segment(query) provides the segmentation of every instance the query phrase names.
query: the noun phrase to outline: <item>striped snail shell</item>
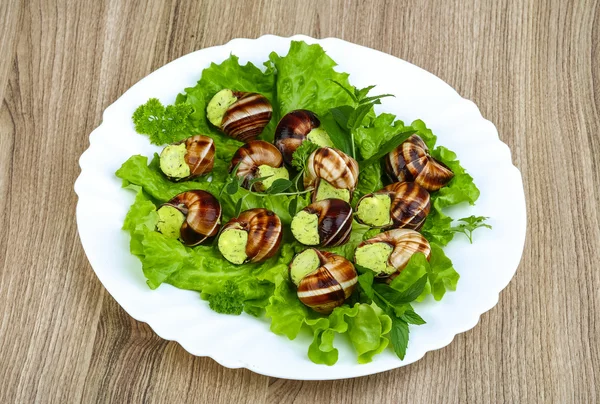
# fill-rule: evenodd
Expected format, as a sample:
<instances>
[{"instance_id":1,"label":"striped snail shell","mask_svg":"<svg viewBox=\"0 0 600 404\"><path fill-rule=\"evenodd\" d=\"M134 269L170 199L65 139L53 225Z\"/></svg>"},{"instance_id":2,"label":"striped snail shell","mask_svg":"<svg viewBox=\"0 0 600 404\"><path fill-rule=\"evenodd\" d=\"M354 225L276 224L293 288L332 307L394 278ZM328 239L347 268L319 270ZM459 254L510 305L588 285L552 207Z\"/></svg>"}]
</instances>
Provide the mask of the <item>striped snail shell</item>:
<instances>
[{"instance_id":1,"label":"striped snail shell","mask_svg":"<svg viewBox=\"0 0 600 404\"><path fill-rule=\"evenodd\" d=\"M348 191L347 203L351 200L353 191L355 190L358 181L359 169L357 161L339 150L328 147L323 147L314 151L309 157L307 164L307 169L304 174L304 188L314 187L313 197L313 201L319 200L319 187L322 181L336 189Z\"/></svg>"},{"instance_id":2,"label":"striped snail shell","mask_svg":"<svg viewBox=\"0 0 600 404\"><path fill-rule=\"evenodd\" d=\"M181 181L191 179L210 172L213 168L214 164L215 148L213 139L207 136L199 135L195 135L184 140L170 145L164 148L160 156L160 167L164 174L172 181Z\"/></svg>"},{"instance_id":3,"label":"striped snail shell","mask_svg":"<svg viewBox=\"0 0 600 404\"><path fill-rule=\"evenodd\" d=\"M420 252L424 254L429 261L431 253L431 248L429 242L419 233L413 230L407 229L394 229L379 234L374 237L359 244L355 252L355 261L358 265L373 270L379 278L386 278L388 282L396 277L407 265L413 254Z\"/></svg>"},{"instance_id":4,"label":"striped snail shell","mask_svg":"<svg viewBox=\"0 0 600 404\"><path fill-rule=\"evenodd\" d=\"M415 182L430 192L438 190L444 186L453 178L454 174L447 166L431 157L428 149L422 138L415 134L410 137L387 155L385 161L386 171L392 180L400 182L409 181Z\"/></svg>"},{"instance_id":5,"label":"striped snail shell","mask_svg":"<svg viewBox=\"0 0 600 404\"><path fill-rule=\"evenodd\" d=\"M199 190L193 190L178 194L173 198L161 206L160 210L166 208L173 208L178 211L183 215L184 220L179 230L179 239L185 244L189 246L194 246L200 244L208 238L214 236L218 233L221 214L221 207L219 201L211 194L205 191Z\"/></svg>"},{"instance_id":6,"label":"striped snail shell","mask_svg":"<svg viewBox=\"0 0 600 404\"><path fill-rule=\"evenodd\" d=\"M297 296L302 303L320 313L329 313L335 308L341 306L352 293L358 280L357 274L353 264L343 257L339 255L310 248L296 255L290 266L290 273L292 280L297 286Z\"/></svg>"},{"instance_id":7,"label":"striped snail shell","mask_svg":"<svg viewBox=\"0 0 600 404\"><path fill-rule=\"evenodd\" d=\"M390 184L381 190L374 193L363 196L357 203L357 220L362 223L373 227L386 228L392 227L397 228L404 228L418 230L422 227L430 210L430 196L427 190L415 183L411 182L402 182ZM376 214L380 214L379 221L373 220ZM378 209L386 212L377 212Z\"/></svg>"},{"instance_id":8,"label":"striped snail shell","mask_svg":"<svg viewBox=\"0 0 600 404\"><path fill-rule=\"evenodd\" d=\"M305 139L306 140L309 133L320 126L320 122L316 114L308 110L294 110L285 115L279 122L276 129L274 142L275 146L279 149L282 154L286 164L291 165L292 161L292 155Z\"/></svg>"},{"instance_id":9,"label":"striped snail shell","mask_svg":"<svg viewBox=\"0 0 600 404\"><path fill-rule=\"evenodd\" d=\"M280 172L280 177L289 177L287 171L283 166L283 158L279 150L273 144L260 140L251 140L239 148L234 155L229 168L229 172L232 172L237 165L238 167L236 174L238 177L243 178L242 187L249 188L250 181L256 178L265 177L265 166L280 170L269 170L269 175L273 176L273 172ZM258 191L263 191L269 186L263 187L262 182L255 185ZM265 184L273 182L274 178L271 178L264 181Z\"/></svg>"},{"instance_id":10,"label":"striped snail shell","mask_svg":"<svg viewBox=\"0 0 600 404\"><path fill-rule=\"evenodd\" d=\"M349 203L339 199L326 199L311 204L306 207L296 214L292 220L291 226L291 230L296 239L300 242L306 245L318 245L324 247L330 247L337 246L347 243L350 237L352 226L352 216L353 210Z\"/></svg>"},{"instance_id":11,"label":"striped snail shell","mask_svg":"<svg viewBox=\"0 0 600 404\"><path fill-rule=\"evenodd\" d=\"M255 208L243 212L236 218L232 218L228 223L224 225L221 234L219 238L218 247L224 257L234 264L241 264L247 262L255 263L263 261L275 255L278 250L282 240L282 224L278 216L273 212L263 208ZM241 249L240 255L236 253L232 254L230 248ZM237 243L235 246L231 243Z\"/></svg>"},{"instance_id":12,"label":"striped snail shell","mask_svg":"<svg viewBox=\"0 0 600 404\"><path fill-rule=\"evenodd\" d=\"M226 134L231 137L240 141L245 142L255 139L263 130L269 122L272 116L272 107L268 99L264 96L258 93L234 91L226 89L217 93L209 103L207 109L207 113L209 120Z\"/></svg>"}]
</instances>

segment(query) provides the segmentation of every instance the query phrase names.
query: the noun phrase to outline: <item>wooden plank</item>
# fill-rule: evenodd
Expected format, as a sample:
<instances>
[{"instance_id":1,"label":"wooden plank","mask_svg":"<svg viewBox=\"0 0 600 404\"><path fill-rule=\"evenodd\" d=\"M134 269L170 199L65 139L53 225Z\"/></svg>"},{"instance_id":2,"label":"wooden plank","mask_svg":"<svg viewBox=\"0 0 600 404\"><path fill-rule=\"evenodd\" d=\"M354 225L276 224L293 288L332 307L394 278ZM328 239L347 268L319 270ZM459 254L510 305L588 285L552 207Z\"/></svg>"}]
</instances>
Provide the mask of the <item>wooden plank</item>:
<instances>
[{"instance_id":1,"label":"wooden plank","mask_svg":"<svg viewBox=\"0 0 600 404\"><path fill-rule=\"evenodd\" d=\"M190 401L274 403L335 402L593 402L600 400L600 292L600 80L600 8L596 0L498 2L351 1L171 1L123 2L116 0L80 2L0 1L0 101L0 173L0 245L0 402L186 402ZM75 196L71 187L78 174L77 159L88 145L87 134L100 123L102 111L130 86L155 69L188 52L239 37L255 37L268 33L286 36L301 33L319 37L333 36L390 53L435 73L480 107L483 115L497 125L501 139L510 145L516 165L522 170L528 206L528 237L521 267L497 305L473 330L457 336L449 347L430 353L411 366L369 377L331 382L305 382L270 379L247 371L225 369L209 358L194 358L175 343L160 340L146 325L131 319L103 289L88 264L78 240L74 218Z\"/></svg>"}]
</instances>

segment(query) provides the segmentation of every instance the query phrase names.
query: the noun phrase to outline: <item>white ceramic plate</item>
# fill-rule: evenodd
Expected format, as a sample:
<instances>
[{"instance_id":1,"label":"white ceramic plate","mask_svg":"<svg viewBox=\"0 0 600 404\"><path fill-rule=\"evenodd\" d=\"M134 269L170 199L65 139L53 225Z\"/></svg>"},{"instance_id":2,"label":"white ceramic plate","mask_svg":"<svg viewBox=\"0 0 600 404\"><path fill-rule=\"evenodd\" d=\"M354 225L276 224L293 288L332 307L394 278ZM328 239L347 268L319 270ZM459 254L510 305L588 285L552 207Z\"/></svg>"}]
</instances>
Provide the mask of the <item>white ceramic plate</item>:
<instances>
[{"instance_id":1,"label":"white ceramic plate","mask_svg":"<svg viewBox=\"0 0 600 404\"><path fill-rule=\"evenodd\" d=\"M90 136L90 147L80 158L81 173L74 186L78 196L77 223L83 247L96 274L111 295L135 319L148 323L161 338L176 341L192 354L211 357L224 366L232 368L244 367L261 374L288 379L338 379L368 375L406 365L419 360L425 353L448 345L456 335L474 327L482 314L497 304L500 290L505 288L517 269L524 245L526 225L524 192L520 172L512 164L509 148L499 140L495 126L483 118L475 104L465 99L439 78L409 63L384 53L333 38L318 40L303 36L285 38L267 35L256 39L236 39L224 45L200 50L182 57L157 70L136 84L104 111L103 122ZM371 364L358 365L351 347L340 338L335 340L340 352L338 363L332 367L312 364L307 357L309 336L299 336L294 342L270 332L268 321L246 315L236 316L220 315L210 310L196 292L180 290L166 284L153 291L147 287L140 263L129 251L129 236L120 228L135 194L121 188L121 182L113 173L133 154L151 155L160 149L135 132L131 119L133 111L150 97L157 97L164 103L172 103L179 92L197 82L203 69L213 62L220 63L232 53L239 56L241 64L250 61L260 67L272 50L285 56L291 40L319 43L338 64L337 70L350 73L351 83L359 87L376 84L378 93L394 93L397 98L386 98L378 111L392 112L407 123L422 118L439 138L439 143L454 150L481 190L481 197L475 207L462 206L451 209L453 218L474 215L489 216L493 230L478 229L473 246L459 235L445 250L461 276L456 292L447 293L440 303L430 298L415 306L428 324L411 327L410 343L405 359L401 362L390 349L376 357Z\"/></svg>"}]
</instances>

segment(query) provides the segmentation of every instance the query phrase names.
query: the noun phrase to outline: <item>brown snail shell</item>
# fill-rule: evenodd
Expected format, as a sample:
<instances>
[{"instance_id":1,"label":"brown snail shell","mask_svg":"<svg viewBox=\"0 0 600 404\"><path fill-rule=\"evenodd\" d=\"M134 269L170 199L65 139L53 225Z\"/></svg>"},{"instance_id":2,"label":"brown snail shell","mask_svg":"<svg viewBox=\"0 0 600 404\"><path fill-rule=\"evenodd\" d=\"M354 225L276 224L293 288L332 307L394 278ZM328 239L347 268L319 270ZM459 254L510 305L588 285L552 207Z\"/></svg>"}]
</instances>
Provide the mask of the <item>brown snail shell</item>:
<instances>
[{"instance_id":1,"label":"brown snail shell","mask_svg":"<svg viewBox=\"0 0 600 404\"><path fill-rule=\"evenodd\" d=\"M213 195L208 192L200 190L193 190L178 194L163 205L174 207L184 215L185 220L180 229L180 238L183 243L189 246L194 246L200 244L208 238L217 235L219 228L219 223L221 215L221 207L219 202Z\"/></svg>"},{"instance_id":2,"label":"brown snail shell","mask_svg":"<svg viewBox=\"0 0 600 404\"><path fill-rule=\"evenodd\" d=\"M307 139L307 135L314 129L320 126L320 121L316 114L308 110L294 110L285 115L279 122L275 131L275 135L274 144L282 154L286 164L291 165L293 154L303 141Z\"/></svg>"},{"instance_id":3,"label":"brown snail shell","mask_svg":"<svg viewBox=\"0 0 600 404\"><path fill-rule=\"evenodd\" d=\"M339 199L325 199L320 201L312 203L303 209L305 212L318 215L318 224L317 228L319 236L319 245L323 247L329 247L338 246L347 243L350 237L352 228L353 212L352 208L349 203Z\"/></svg>"},{"instance_id":4,"label":"brown snail shell","mask_svg":"<svg viewBox=\"0 0 600 404\"><path fill-rule=\"evenodd\" d=\"M185 144L186 152L184 156L184 160L190 171L190 175L182 178L167 176L171 181L183 181L194 178L212 171L214 165L215 147L213 139L207 136L201 135L196 135L175 143L170 146Z\"/></svg>"},{"instance_id":5,"label":"brown snail shell","mask_svg":"<svg viewBox=\"0 0 600 404\"><path fill-rule=\"evenodd\" d=\"M420 252L424 254L429 261L431 253L431 248L429 243L425 237L416 231L408 229L393 229L379 234L368 240L362 242L356 247L358 249L366 245L382 242L390 245L393 249L388 259L388 264L396 269L396 273L390 274L382 273L378 275L378 278L387 278L388 283L392 280L407 266L409 261L413 254Z\"/></svg>"},{"instance_id":6,"label":"brown snail shell","mask_svg":"<svg viewBox=\"0 0 600 404\"><path fill-rule=\"evenodd\" d=\"M329 313L335 308L341 306L344 302L352 293L358 280L357 274L353 264L348 260L341 256L333 253L315 250L320 261L320 266L314 271L305 276L298 284L297 295L300 301L307 306L320 313Z\"/></svg>"},{"instance_id":7,"label":"brown snail shell","mask_svg":"<svg viewBox=\"0 0 600 404\"><path fill-rule=\"evenodd\" d=\"M426 189L415 183L411 182L399 182L388 185L381 190L374 193L363 196L357 203L357 210L363 200L377 194L385 194L389 195L391 201L390 208L390 216L392 223L386 226L381 227L386 228L390 227L397 228L406 228L418 231L423 225L430 211L431 206L429 193ZM358 216L357 221L363 223Z\"/></svg>"},{"instance_id":8,"label":"brown snail shell","mask_svg":"<svg viewBox=\"0 0 600 404\"><path fill-rule=\"evenodd\" d=\"M232 218L228 223L223 226L223 232L229 229L239 229L248 232L248 240L246 246L247 261L252 263L261 262L271 257L277 253L282 240L282 224L278 216L273 212L263 208L255 208L243 212L236 218Z\"/></svg>"},{"instance_id":9,"label":"brown snail shell","mask_svg":"<svg viewBox=\"0 0 600 404\"><path fill-rule=\"evenodd\" d=\"M417 134L411 136L394 150L388 154L385 160L386 171L392 180L400 182L409 181L415 182L430 192L438 190L447 184L454 176L453 172L447 166L431 157L428 149L425 143Z\"/></svg>"},{"instance_id":10,"label":"brown snail shell","mask_svg":"<svg viewBox=\"0 0 600 404\"><path fill-rule=\"evenodd\" d=\"M229 168L229 172L232 172L235 167L239 164L236 176L244 178L242 186L248 188L249 181L258 177L258 168L262 165L268 165L275 168L283 167L283 158L279 150L273 144L260 140L252 140L239 148L234 155Z\"/></svg>"},{"instance_id":11,"label":"brown snail shell","mask_svg":"<svg viewBox=\"0 0 600 404\"><path fill-rule=\"evenodd\" d=\"M272 116L272 107L268 99L263 95L256 93L234 91L233 94L238 100L228 107L223 117L220 129L229 136L235 139L245 142L255 139L264 129L269 122Z\"/></svg>"},{"instance_id":12,"label":"brown snail shell","mask_svg":"<svg viewBox=\"0 0 600 404\"><path fill-rule=\"evenodd\" d=\"M307 169L304 174L304 188L314 187L316 191L321 180L325 180L334 187L340 189L346 189L350 191L350 200L358 182L359 168L357 161L336 148L323 147L314 151L309 157L307 164ZM313 192L313 200L316 196L316 192Z\"/></svg>"}]
</instances>

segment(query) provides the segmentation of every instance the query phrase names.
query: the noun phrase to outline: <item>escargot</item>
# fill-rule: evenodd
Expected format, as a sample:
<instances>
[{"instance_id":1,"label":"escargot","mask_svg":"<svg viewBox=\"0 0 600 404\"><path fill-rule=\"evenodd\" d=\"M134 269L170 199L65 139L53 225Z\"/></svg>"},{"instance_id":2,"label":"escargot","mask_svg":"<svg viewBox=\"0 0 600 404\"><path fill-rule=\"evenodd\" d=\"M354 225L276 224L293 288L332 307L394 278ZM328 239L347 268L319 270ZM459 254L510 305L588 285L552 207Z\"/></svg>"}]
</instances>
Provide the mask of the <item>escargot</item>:
<instances>
[{"instance_id":1,"label":"escargot","mask_svg":"<svg viewBox=\"0 0 600 404\"><path fill-rule=\"evenodd\" d=\"M338 246L346 243L349 239L352 226L352 207L345 201L338 199L326 199L311 204L300 211L293 218L291 224L291 230L295 238L304 245L319 245L323 247Z\"/></svg>"},{"instance_id":2,"label":"escargot","mask_svg":"<svg viewBox=\"0 0 600 404\"><path fill-rule=\"evenodd\" d=\"M355 252L355 263L360 266L372 270L380 278L386 278L391 281L394 278L405 268L413 254L421 251L429 261L431 250L429 242L419 233L413 230L407 229L394 229L379 234L374 237L359 244Z\"/></svg>"},{"instance_id":3,"label":"escargot","mask_svg":"<svg viewBox=\"0 0 600 404\"><path fill-rule=\"evenodd\" d=\"M364 196L357 202L357 220L362 223L373 227L386 228L391 227L418 230L422 227L430 210L430 196L427 190L415 183L409 182L403 182L389 185L381 190Z\"/></svg>"},{"instance_id":4,"label":"escargot","mask_svg":"<svg viewBox=\"0 0 600 404\"><path fill-rule=\"evenodd\" d=\"M184 140L167 146L163 149L160 155L159 164L161 170L171 181L179 181L191 179L198 176L209 173L213 168L214 162L215 148L213 140L209 137L201 135L195 135Z\"/></svg>"},{"instance_id":5,"label":"escargot","mask_svg":"<svg viewBox=\"0 0 600 404\"><path fill-rule=\"evenodd\" d=\"M245 142L255 139L263 130L269 122L272 116L272 107L268 99L264 96L257 93L233 91L229 89L223 89L216 94L210 101L207 106L207 117L210 122L229 136L235 139Z\"/></svg>"},{"instance_id":6,"label":"escargot","mask_svg":"<svg viewBox=\"0 0 600 404\"><path fill-rule=\"evenodd\" d=\"M340 199L349 202L357 185L359 172L358 163L352 158L339 150L327 147L323 147L316 150L310 155L307 161L307 169L304 174L304 188L314 187L315 191L313 193L313 202L329 198Z\"/></svg>"},{"instance_id":7,"label":"escargot","mask_svg":"<svg viewBox=\"0 0 600 404\"><path fill-rule=\"evenodd\" d=\"M193 190L178 194L159 208L157 212L158 216L157 231L170 238L178 239L188 246L194 246L200 244L208 238L217 235L219 229L219 225L221 214L221 207L219 202L213 195L208 192L200 190Z\"/></svg>"},{"instance_id":8,"label":"escargot","mask_svg":"<svg viewBox=\"0 0 600 404\"><path fill-rule=\"evenodd\" d=\"M438 190L444 186L453 178L454 174L446 165L436 160L431 156L425 142L416 134L410 137L386 156L385 161L386 172L393 181L403 182L406 181L413 181L429 191L434 191Z\"/></svg>"},{"instance_id":9,"label":"escargot","mask_svg":"<svg viewBox=\"0 0 600 404\"><path fill-rule=\"evenodd\" d=\"M224 258L234 264L241 264L247 262L255 263L263 261L273 256L278 251L282 238L282 224L278 216L273 212L263 208L255 208L243 212L236 218L232 218L228 223L224 225L218 240L218 248Z\"/></svg>"},{"instance_id":10,"label":"escargot","mask_svg":"<svg viewBox=\"0 0 600 404\"><path fill-rule=\"evenodd\" d=\"M283 165L283 159L281 154L275 146L265 141L259 140L252 140L239 148L234 155L228 171L232 172L237 167L236 176L243 178L242 187L249 188L254 179L264 178L264 180L255 182L252 188L258 191L265 191L272 185L274 181L281 178L285 179L289 179L289 174L287 170Z\"/></svg>"},{"instance_id":11,"label":"escargot","mask_svg":"<svg viewBox=\"0 0 600 404\"><path fill-rule=\"evenodd\" d=\"M333 147L333 144L327 133L322 127L319 119L316 114L308 110L294 110L285 115L279 122L276 129L274 143L282 154L286 164L291 165L293 154L303 141L308 140L322 147Z\"/></svg>"},{"instance_id":12,"label":"escargot","mask_svg":"<svg viewBox=\"0 0 600 404\"><path fill-rule=\"evenodd\" d=\"M297 287L297 296L302 303L320 313L329 313L335 308L341 306L352 293L356 285L358 278L356 271L352 263L340 255L309 248L295 256L290 265L290 276L293 282Z\"/></svg>"}]
</instances>

